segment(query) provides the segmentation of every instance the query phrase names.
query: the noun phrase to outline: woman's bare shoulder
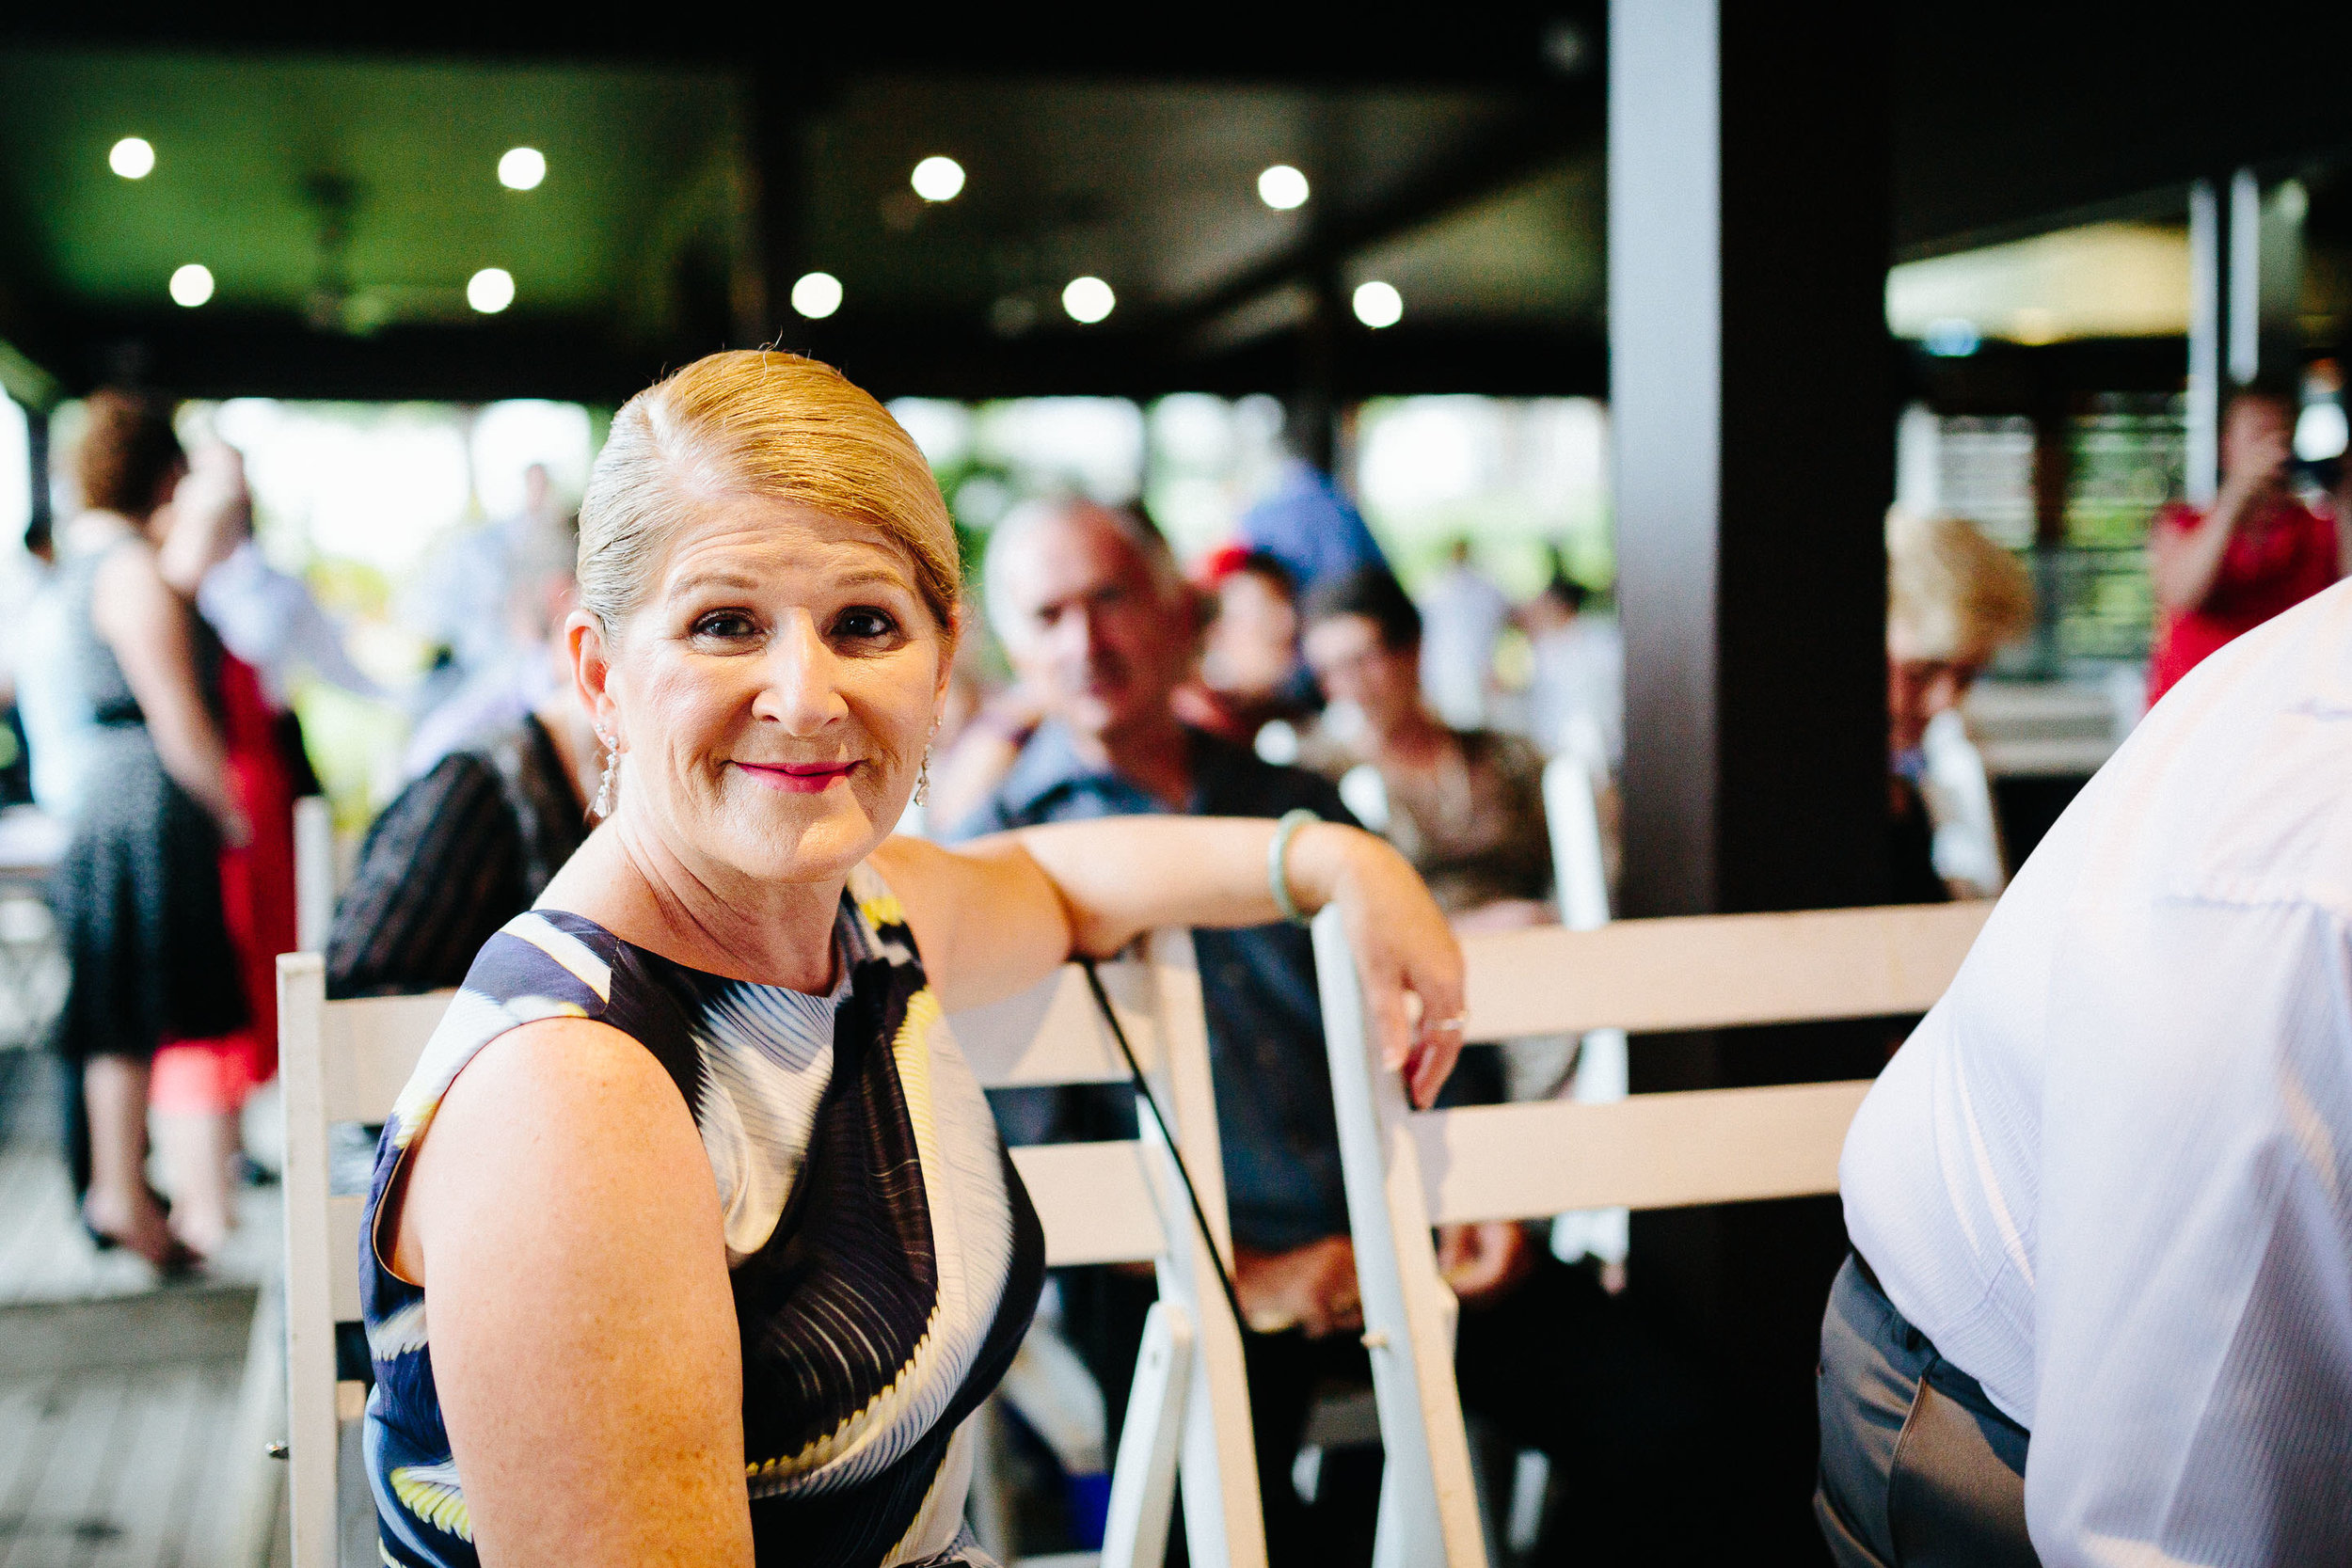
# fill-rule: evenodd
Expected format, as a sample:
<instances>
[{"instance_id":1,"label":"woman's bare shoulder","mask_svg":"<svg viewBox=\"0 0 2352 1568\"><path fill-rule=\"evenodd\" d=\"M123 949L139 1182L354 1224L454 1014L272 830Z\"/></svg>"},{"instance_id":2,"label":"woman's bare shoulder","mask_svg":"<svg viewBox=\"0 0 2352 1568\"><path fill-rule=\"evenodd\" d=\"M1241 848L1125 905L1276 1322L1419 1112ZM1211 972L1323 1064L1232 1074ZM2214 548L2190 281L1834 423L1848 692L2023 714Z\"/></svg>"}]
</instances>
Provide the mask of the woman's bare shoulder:
<instances>
[{"instance_id":1,"label":"woman's bare shoulder","mask_svg":"<svg viewBox=\"0 0 2352 1568\"><path fill-rule=\"evenodd\" d=\"M687 1221L706 1210L716 1232L716 1193L691 1111L678 1086L654 1054L624 1031L596 1020L566 1017L539 1020L509 1030L481 1048L449 1085L409 1156L412 1167L392 1245L395 1272L420 1284L433 1232L445 1218L469 1227L529 1214L531 1223L564 1226L573 1218L593 1221L592 1231L610 1240L615 1231Z\"/></svg>"}]
</instances>

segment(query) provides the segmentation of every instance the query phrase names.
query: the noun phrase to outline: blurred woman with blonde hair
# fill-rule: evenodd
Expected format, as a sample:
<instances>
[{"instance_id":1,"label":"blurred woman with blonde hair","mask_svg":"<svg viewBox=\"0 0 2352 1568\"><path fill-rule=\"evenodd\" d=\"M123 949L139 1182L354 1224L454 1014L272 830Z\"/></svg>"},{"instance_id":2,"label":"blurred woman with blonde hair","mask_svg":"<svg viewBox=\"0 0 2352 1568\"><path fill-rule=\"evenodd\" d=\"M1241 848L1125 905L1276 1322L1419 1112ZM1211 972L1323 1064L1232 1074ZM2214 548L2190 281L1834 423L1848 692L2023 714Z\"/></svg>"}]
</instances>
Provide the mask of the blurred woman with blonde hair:
<instances>
[{"instance_id":1,"label":"blurred woman with blonde hair","mask_svg":"<svg viewBox=\"0 0 2352 1568\"><path fill-rule=\"evenodd\" d=\"M964 1426L1021 1343L1042 1277L1040 1227L942 1015L1019 991L1075 954L1107 955L1160 925L1249 926L1333 903L1353 933L1391 1059L1425 1103L1459 1050L1462 960L1440 914L1395 851L1359 830L1291 820L1120 819L1021 830L952 850L889 835L922 782L963 617L954 531L921 452L877 402L827 367L784 353L731 352L694 362L625 405L587 485L569 646L578 692L607 751L595 831L538 900L485 945L382 1136L363 1253L364 1316L376 1374L365 1446L387 1562L923 1564L982 1561L961 1522L971 1458Z\"/></svg>"},{"instance_id":2,"label":"blurred woman with blonde hair","mask_svg":"<svg viewBox=\"0 0 2352 1568\"><path fill-rule=\"evenodd\" d=\"M1887 515L1888 594L1887 645L1893 895L1897 902L1940 901L1949 895L1932 862L1933 829L1921 786L1927 768L1924 748L1930 724L1941 714L1956 710L2000 649L2032 630L2036 602L2032 583L2024 564L1966 519L1948 515L1920 519L1896 507Z\"/></svg>"}]
</instances>

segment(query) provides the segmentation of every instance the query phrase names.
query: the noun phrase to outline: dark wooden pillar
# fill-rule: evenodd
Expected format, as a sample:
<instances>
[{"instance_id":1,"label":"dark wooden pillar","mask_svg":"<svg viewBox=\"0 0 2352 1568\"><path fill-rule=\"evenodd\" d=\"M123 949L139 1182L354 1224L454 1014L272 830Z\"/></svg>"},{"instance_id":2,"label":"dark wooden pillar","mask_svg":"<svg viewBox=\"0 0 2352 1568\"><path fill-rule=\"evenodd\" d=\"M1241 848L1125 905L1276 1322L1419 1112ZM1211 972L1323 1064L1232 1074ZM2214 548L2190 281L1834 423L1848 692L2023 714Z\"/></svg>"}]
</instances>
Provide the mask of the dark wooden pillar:
<instances>
[{"instance_id":1,"label":"dark wooden pillar","mask_svg":"<svg viewBox=\"0 0 2352 1568\"><path fill-rule=\"evenodd\" d=\"M1823 5L1722 9L1706 0L1665 0L1613 8L1610 137L1610 315L1622 612L1628 645L1627 913L1638 915L1837 906L1875 900L1884 880L1883 512L1892 495L1893 417L1883 304L1889 216L1883 40L1862 12Z\"/></svg>"},{"instance_id":2,"label":"dark wooden pillar","mask_svg":"<svg viewBox=\"0 0 2352 1568\"><path fill-rule=\"evenodd\" d=\"M1628 650L1624 912L1636 916L1862 905L1884 898L1888 775L1885 725L1883 512L1893 495L1892 359L1883 319L1890 193L1884 21L1867 7L1729 5L1714 0L1614 0L1609 25L1610 329L1620 610ZM1630 1268L1634 1291L1704 1353L1742 1432L1724 1446L1723 1474L1692 1476L1693 1490L1750 1511L1752 1555L1770 1561L1820 1555L1806 1507L1813 1453L1812 1346L1843 1235L1834 1199L1636 1216ZM1635 1090L1868 1074L1883 1060L1885 1031L1836 1027L1634 1041Z\"/></svg>"}]
</instances>

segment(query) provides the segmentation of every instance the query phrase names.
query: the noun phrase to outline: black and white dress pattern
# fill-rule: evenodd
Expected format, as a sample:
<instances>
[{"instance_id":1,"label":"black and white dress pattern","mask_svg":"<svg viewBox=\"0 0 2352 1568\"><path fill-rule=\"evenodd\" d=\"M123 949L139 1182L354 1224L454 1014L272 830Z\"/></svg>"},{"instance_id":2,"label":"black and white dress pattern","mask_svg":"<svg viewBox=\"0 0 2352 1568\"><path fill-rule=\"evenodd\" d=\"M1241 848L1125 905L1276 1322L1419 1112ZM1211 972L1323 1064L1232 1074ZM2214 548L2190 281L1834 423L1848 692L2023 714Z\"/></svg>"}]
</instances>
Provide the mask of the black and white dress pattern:
<instances>
[{"instance_id":1,"label":"black and white dress pattern","mask_svg":"<svg viewBox=\"0 0 2352 1568\"><path fill-rule=\"evenodd\" d=\"M962 1525L971 1453L963 1424L1009 1363L1030 1321L1042 1278L1042 1235L975 1080L944 1024L896 896L864 867L850 879L835 929L843 980L827 997L715 976L661 958L574 914L538 910L515 918L484 947L403 1095L379 1144L361 1258L365 1325L377 1381L368 1404L364 1442L385 1562L420 1568L469 1568L477 1562L469 1515L432 1381L427 1291L395 1275L384 1259L409 1149L461 1069L489 1041L519 1024L561 1015L601 1020L642 1042L670 1072L692 1112L719 1189L742 1352L747 1486L758 1561L832 1568L986 1561Z\"/></svg>"}]
</instances>

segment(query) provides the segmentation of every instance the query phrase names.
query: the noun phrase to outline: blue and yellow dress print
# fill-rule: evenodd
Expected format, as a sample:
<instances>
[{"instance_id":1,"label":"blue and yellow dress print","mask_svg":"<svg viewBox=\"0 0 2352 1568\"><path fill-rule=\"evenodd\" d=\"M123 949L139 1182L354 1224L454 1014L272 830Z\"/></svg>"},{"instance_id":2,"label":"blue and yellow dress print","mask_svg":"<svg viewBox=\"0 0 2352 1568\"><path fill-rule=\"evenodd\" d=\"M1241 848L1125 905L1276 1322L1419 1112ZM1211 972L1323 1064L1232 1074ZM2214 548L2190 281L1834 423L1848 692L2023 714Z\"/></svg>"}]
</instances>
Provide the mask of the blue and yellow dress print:
<instances>
[{"instance_id":1,"label":"blue and yellow dress print","mask_svg":"<svg viewBox=\"0 0 2352 1568\"><path fill-rule=\"evenodd\" d=\"M843 981L826 997L694 972L620 940L584 917L543 910L516 917L484 947L386 1126L378 1149L362 1250L364 1323L377 1381L368 1403L363 1440L386 1564L457 1568L478 1563L469 1510L434 1388L426 1291L394 1275L384 1261L408 1150L459 1071L488 1042L519 1024L558 1015L599 1019L640 1041L666 1068L691 1109L719 1189L742 1353L746 1478L758 1561L824 1568L987 1561L962 1525L971 1458L963 1423L999 1379L1027 1327L1042 1280L1042 1236L980 1091L942 1020L898 902L875 876L861 868L847 887L835 928Z\"/></svg>"}]
</instances>

